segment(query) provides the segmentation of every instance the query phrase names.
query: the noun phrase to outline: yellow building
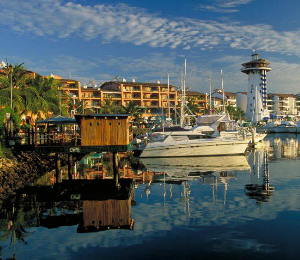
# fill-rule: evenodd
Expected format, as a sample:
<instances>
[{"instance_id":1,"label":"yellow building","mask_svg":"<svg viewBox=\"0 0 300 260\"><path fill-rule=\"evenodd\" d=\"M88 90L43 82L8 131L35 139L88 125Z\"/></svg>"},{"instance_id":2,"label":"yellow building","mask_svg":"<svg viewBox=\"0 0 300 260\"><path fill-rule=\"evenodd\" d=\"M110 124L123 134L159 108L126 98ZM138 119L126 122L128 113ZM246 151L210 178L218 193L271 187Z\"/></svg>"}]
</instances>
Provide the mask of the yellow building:
<instances>
[{"instance_id":1,"label":"yellow building","mask_svg":"<svg viewBox=\"0 0 300 260\"><path fill-rule=\"evenodd\" d=\"M170 108L173 112L178 102L177 97L177 91L175 91L174 86L170 85L168 90L167 84L155 83L127 82L110 81L102 84L100 88L93 88L85 87L81 88L81 97L85 102L86 108L100 108L104 101L106 99L110 98L116 105L125 106L131 101L139 107L143 109L143 114L142 116L146 117L162 113L162 108L164 108L166 114L170 103Z\"/></svg>"}]
</instances>

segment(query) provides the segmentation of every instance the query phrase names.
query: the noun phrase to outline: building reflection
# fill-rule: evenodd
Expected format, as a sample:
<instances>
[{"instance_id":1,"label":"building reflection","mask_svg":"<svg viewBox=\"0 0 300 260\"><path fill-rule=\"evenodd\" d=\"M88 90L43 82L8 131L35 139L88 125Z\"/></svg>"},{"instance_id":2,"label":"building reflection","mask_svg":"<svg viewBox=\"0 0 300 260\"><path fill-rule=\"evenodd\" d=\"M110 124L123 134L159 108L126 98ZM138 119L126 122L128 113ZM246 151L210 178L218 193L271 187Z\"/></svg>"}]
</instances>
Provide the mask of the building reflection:
<instances>
[{"instance_id":1,"label":"building reflection","mask_svg":"<svg viewBox=\"0 0 300 260\"><path fill-rule=\"evenodd\" d=\"M265 147L268 152L269 157L273 159L283 159L281 158L290 159L294 159L300 155L299 146L299 141L296 135L287 135L281 134L283 135L277 136L275 134L274 138L265 140L264 143Z\"/></svg>"},{"instance_id":2,"label":"building reflection","mask_svg":"<svg viewBox=\"0 0 300 260\"><path fill-rule=\"evenodd\" d=\"M267 202L270 196L272 196L274 189L270 184L270 177L268 159L268 152L261 150L252 151L252 152L249 156L249 161L251 165L251 183L245 185L246 192L246 196L252 199L256 200L257 203L260 204L263 202Z\"/></svg>"}]
</instances>

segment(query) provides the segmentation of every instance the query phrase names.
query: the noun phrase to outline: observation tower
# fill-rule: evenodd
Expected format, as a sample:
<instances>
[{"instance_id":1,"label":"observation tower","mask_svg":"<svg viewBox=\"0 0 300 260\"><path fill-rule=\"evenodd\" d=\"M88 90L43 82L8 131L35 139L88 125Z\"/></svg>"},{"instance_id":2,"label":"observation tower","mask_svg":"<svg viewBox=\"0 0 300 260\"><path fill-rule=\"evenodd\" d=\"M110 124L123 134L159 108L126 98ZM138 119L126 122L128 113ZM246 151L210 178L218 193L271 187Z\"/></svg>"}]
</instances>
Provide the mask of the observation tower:
<instances>
[{"instance_id":1,"label":"observation tower","mask_svg":"<svg viewBox=\"0 0 300 260\"><path fill-rule=\"evenodd\" d=\"M253 49L252 60L242 64L243 68L240 71L248 75L247 103L246 118L254 122L255 123L262 120L265 117L269 117L269 114L267 110L267 94L266 75L268 71L272 71L270 67L268 67L271 63L261 58L260 59L258 54Z\"/></svg>"}]
</instances>

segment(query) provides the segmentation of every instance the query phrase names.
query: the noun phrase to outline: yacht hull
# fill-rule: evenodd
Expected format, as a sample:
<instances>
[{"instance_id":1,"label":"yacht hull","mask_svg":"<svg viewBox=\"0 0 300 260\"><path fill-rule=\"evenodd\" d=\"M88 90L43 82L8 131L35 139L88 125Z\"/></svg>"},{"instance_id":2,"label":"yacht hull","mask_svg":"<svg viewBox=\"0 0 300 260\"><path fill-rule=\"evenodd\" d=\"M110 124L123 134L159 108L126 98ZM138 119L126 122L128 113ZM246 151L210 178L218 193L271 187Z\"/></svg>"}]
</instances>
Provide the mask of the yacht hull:
<instances>
[{"instance_id":1,"label":"yacht hull","mask_svg":"<svg viewBox=\"0 0 300 260\"><path fill-rule=\"evenodd\" d=\"M229 140L216 141L210 141L188 142L184 142L166 143L168 144L162 143L158 144L156 143L147 145L147 146L140 156L142 158L157 158L180 157L189 157L212 156L235 155L244 155L249 143L248 139L244 141L235 140L237 141Z\"/></svg>"}]
</instances>

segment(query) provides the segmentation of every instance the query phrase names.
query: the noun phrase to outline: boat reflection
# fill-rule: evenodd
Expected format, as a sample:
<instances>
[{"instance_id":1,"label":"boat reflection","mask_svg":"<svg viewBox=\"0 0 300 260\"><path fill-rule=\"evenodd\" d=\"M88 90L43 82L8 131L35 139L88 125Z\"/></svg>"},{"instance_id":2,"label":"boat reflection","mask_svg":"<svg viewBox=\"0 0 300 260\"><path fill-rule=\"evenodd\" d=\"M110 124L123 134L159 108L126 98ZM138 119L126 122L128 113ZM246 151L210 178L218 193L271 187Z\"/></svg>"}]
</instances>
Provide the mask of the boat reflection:
<instances>
[{"instance_id":1,"label":"boat reflection","mask_svg":"<svg viewBox=\"0 0 300 260\"><path fill-rule=\"evenodd\" d=\"M223 172L241 170L250 170L249 164L245 156L220 156L216 157L199 157L195 158L191 157L171 158L143 158L141 161L146 168L151 171L156 172L165 172L169 177L174 178L183 178L187 179L202 176L204 172Z\"/></svg>"},{"instance_id":2,"label":"boat reflection","mask_svg":"<svg viewBox=\"0 0 300 260\"><path fill-rule=\"evenodd\" d=\"M249 162L251 162L251 183L245 185L246 192L246 196L252 199L255 199L258 204L260 204L263 202L267 202L269 197L272 196L274 189L270 184L270 177L268 159L268 153L263 150L257 150L249 155Z\"/></svg>"}]
</instances>

